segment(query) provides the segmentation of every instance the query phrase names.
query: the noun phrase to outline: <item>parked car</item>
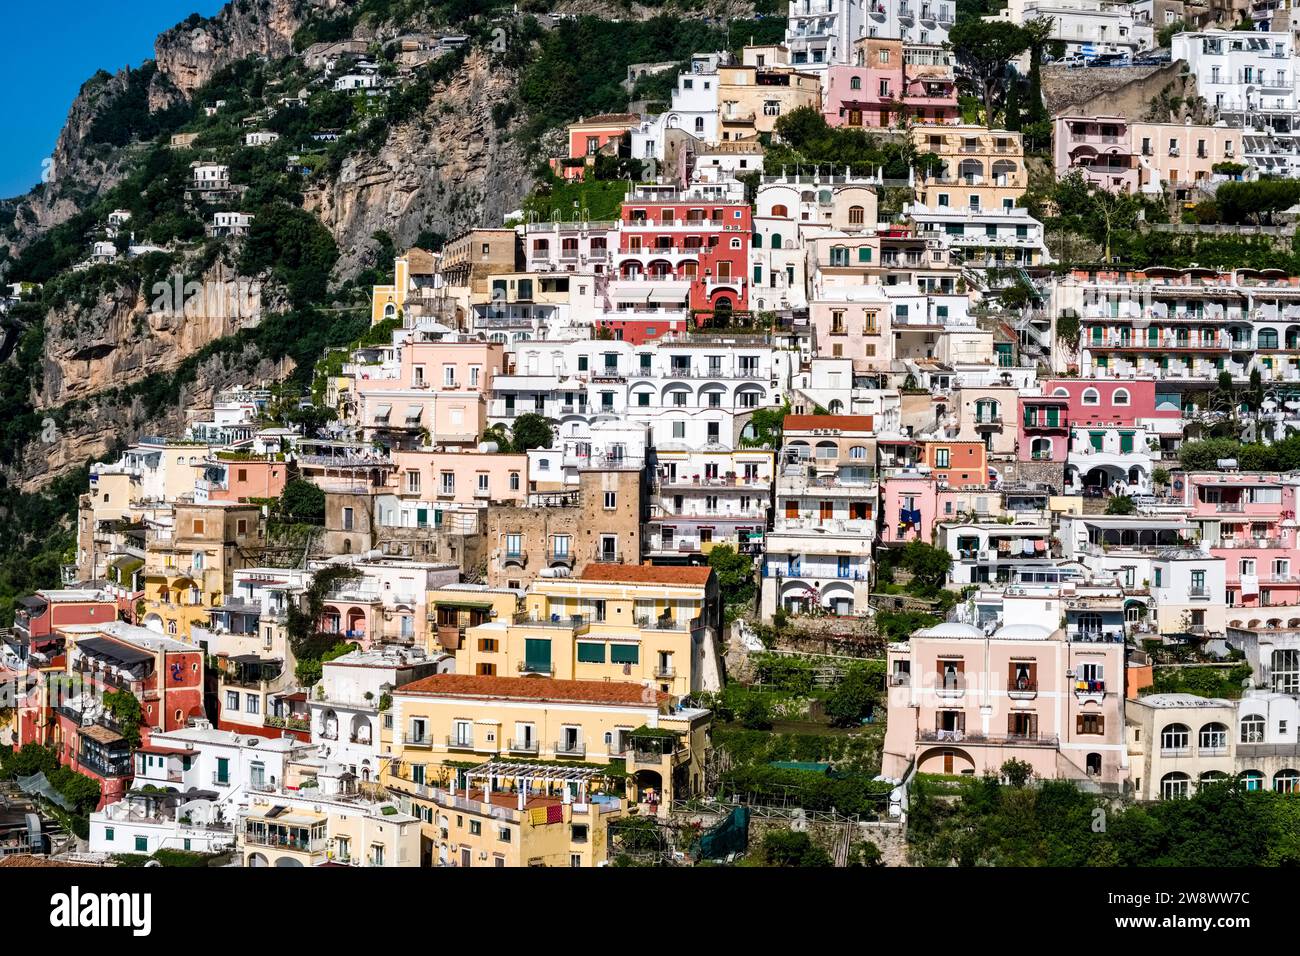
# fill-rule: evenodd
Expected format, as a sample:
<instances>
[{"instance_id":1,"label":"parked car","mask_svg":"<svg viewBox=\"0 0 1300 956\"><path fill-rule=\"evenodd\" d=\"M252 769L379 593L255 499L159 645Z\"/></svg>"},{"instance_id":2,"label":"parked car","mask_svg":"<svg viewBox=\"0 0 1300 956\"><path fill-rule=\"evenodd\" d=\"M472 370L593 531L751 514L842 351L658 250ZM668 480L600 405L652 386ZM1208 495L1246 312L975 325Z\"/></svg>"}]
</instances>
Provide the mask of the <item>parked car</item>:
<instances>
[{"instance_id":1,"label":"parked car","mask_svg":"<svg viewBox=\"0 0 1300 956\"><path fill-rule=\"evenodd\" d=\"M1057 64L1069 67L1083 67L1087 66L1089 58L1081 54L1072 54L1061 58Z\"/></svg>"},{"instance_id":2,"label":"parked car","mask_svg":"<svg viewBox=\"0 0 1300 956\"><path fill-rule=\"evenodd\" d=\"M1125 54L1114 53L1097 55L1088 62L1088 67L1121 67L1130 65L1129 55Z\"/></svg>"}]
</instances>

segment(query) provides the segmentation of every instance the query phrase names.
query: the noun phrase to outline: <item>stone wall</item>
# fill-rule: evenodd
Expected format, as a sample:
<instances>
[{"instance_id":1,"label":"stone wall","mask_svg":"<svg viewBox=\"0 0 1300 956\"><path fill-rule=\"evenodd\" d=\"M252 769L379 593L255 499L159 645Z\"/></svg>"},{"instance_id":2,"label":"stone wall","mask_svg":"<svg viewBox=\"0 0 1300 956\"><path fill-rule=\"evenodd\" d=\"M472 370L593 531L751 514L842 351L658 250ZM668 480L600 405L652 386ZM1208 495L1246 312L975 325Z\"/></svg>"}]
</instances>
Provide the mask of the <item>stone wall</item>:
<instances>
[{"instance_id":1,"label":"stone wall","mask_svg":"<svg viewBox=\"0 0 1300 956\"><path fill-rule=\"evenodd\" d=\"M1044 103L1050 114L1075 113L1091 116L1102 115L1121 116L1131 120L1180 121L1189 116L1200 118L1195 79L1183 73L1181 60L1160 67L1082 68L1049 65L1042 68L1042 83ZM1183 101L1176 110L1160 107L1161 102L1170 103L1174 98Z\"/></svg>"}]
</instances>

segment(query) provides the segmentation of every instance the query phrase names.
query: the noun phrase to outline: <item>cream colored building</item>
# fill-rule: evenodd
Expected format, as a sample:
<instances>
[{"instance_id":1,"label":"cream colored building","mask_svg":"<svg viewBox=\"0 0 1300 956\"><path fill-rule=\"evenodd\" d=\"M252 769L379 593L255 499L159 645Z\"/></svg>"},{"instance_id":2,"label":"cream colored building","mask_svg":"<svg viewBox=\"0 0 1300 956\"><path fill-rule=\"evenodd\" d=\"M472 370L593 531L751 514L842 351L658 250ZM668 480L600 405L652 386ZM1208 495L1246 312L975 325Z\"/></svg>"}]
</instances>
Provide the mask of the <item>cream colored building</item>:
<instances>
[{"instance_id":1,"label":"cream colored building","mask_svg":"<svg viewBox=\"0 0 1300 956\"><path fill-rule=\"evenodd\" d=\"M421 865L420 820L399 810L391 800L379 800L356 792L348 778L331 777L327 770L314 777L306 774L286 783L299 789L250 790L247 809L241 811L236 826L237 854L243 866L292 868L328 865L383 867L415 867Z\"/></svg>"},{"instance_id":2,"label":"cream colored building","mask_svg":"<svg viewBox=\"0 0 1300 956\"><path fill-rule=\"evenodd\" d=\"M917 175L916 186L917 202L930 210L941 210L945 207L965 209L991 209L1014 208L1025 192L1028 183L1020 132L990 129L974 125L957 126L917 126L912 131L912 143L920 154L936 154L943 168L933 175Z\"/></svg>"},{"instance_id":3,"label":"cream colored building","mask_svg":"<svg viewBox=\"0 0 1300 956\"><path fill-rule=\"evenodd\" d=\"M718 105L721 141L745 140L774 131L778 119L796 109L806 107L820 111L821 99L821 82L818 76L785 68L759 67L755 65L719 66Z\"/></svg>"}]
</instances>

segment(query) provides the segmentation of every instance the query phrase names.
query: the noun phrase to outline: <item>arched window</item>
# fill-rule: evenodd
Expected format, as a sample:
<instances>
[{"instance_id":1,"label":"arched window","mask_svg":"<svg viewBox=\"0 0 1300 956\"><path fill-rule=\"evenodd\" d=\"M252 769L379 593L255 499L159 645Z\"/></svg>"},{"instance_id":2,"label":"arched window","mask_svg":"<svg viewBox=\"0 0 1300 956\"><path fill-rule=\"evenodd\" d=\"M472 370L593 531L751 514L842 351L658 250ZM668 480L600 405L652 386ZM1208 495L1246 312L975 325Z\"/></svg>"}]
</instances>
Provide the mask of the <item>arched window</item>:
<instances>
[{"instance_id":1,"label":"arched window","mask_svg":"<svg viewBox=\"0 0 1300 956\"><path fill-rule=\"evenodd\" d=\"M1082 394L1081 401L1084 406L1095 406L1099 404L1099 394L1097 390L1093 388L1087 388Z\"/></svg>"},{"instance_id":2,"label":"arched window","mask_svg":"<svg viewBox=\"0 0 1300 956\"><path fill-rule=\"evenodd\" d=\"M760 249L763 247L762 240L762 235L759 233L755 233L752 237L752 248L756 249Z\"/></svg>"},{"instance_id":3,"label":"arched window","mask_svg":"<svg viewBox=\"0 0 1300 956\"><path fill-rule=\"evenodd\" d=\"M1057 387L1053 392L1054 397L1068 397L1069 393L1067 388L1062 387Z\"/></svg>"},{"instance_id":4,"label":"arched window","mask_svg":"<svg viewBox=\"0 0 1300 956\"><path fill-rule=\"evenodd\" d=\"M830 266L849 266L849 251L847 247L841 246L833 246L830 251Z\"/></svg>"},{"instance_id":5,"label":"arched window","mask_svg":"<svg viewBox=\"0 0 1300 956\"><path fill-rule=\"evenodd\" d=\"M863 224L865 220L865 211L863 206L854 205L849 208L848 213L848 222L851 224Z\"/></svg>"},{"instance_id":6,"label":"arched window","mask_svg":"<svg viewBox=\"0 0 1300 956\"><path fill-rule=\"evenodd\" d=\"M1208 751L1217 752L1226 752L1228 744L1228 727L1221 723L1215 722L1203 726L1199 731L1198 742L1199 749L1203 753Z\"/></svg>"},{"instance_id":7,"label":"arched window","mask_svg":"<svg viewBox=\"0 0 1300 956\"><path fill-rule=\"evenodd\" d=\"M1171 752L1184 751L1189 748L1190 732L1188 726L1178 723L1165 726L1161 733L1161 752Z\"/></svg>"},{"instance_id":8,"label":"arched window","mask_svg":"<svg viewBox=\"0 0 1300 956\"><path fill-rule=\"evenodd\" d=\"M842 401L835 399L830 402L828 410L831 414L836 415L843 413L843 405Z\"/></svg>"},{"instance_id":9,"label":"arched window","mask_svg":"<svg viewBox=\"0 0 1300 956\"><path fill-rule=\"evenodd\" d=\"M1085 760L1085 769L1088 774L1092 776L1100 776L1102 768L1102 758L1100 753L1093 752L1087 754Z\"/></svg>"},{"instance_id":10,"label":"arched window","mask_svg":"<svg viewBox=\"0 0 1300 956\"><path fill-rule=\"evenodd\" d=\"M865 446L853 446L850 450L850 459L857 460L861 460L866 458L866 450Z\"/></svg>"},{"instance_id":11,"label":"arched window","mask_svg":"<svg viewBox=\"0 0 1300 956\"><path fill-rule=\"evenodd\" d=\"M1264 328L1259 330L1257 337L1257 348L1262 349L1274 349L1278 348L1278 332L1274 329Z\"/></svg>"},{"instance_id":12,"label":"arched window","mask_svg":"<svg viewBox=\"0 0 1300 956\"><path fill-rule=\"evenodd\" d=\"M774 249L778 249L782 248L782 236L778 233L773 233L770 240L770 248Z\"/></svg>"},{"instance_id":13,"label":"arched window","mask_svg":"<svg viewBox=\"0 0 1300 956\"><path fill-rule=\"evenodd\" d=\"M777 204L772 207L771 214L774 217L788 217L788 210L786 206L782 204Z\"/></svg>"},{"instance_id":14,"label":"arched window","mask_svg":"<svg viewBox=\"0 0 1300 956\"><path fill-rule=\"evenodd\" d=\"M1214 784L1223 782L1229 779L1228 774L1221 771L1206 771L1201 774L1198 781L1201 786Z\"/></svg>"},{"instance_id":15,"label":"arched window","mask_svg":"<svg viewBox=\"0 0 1300 956\"><path fill-rule=\"evenodd\" d=\"M850 79L850 88L853 90L861 90L862 86L861 77L855 76Z\"/></svg>"},{"instance_id":16,"label":"arched window","mask_svg":"<svg viewBox=\"0 0 1300 956\"><path fill-rule=\"evenodd\" d=\"M1263 716L1254 714L1242 717L1240 725L1240 742L1247 744L1264 743L1265 721Z\"/></svg>"},{"instance_id":17,"label":"arched window","mask_svg":"<svg viewBox=\"0 0 1300 956\"><path fill-rule=\"evenodd\" d=\"M1300 773L1293 769L1282 769L1275 774L1273 780L1273 790L1280 793L1295 793L1300 787Z\"/></svg>"},{"instance_id":18,"label":"arched window","mask_svg":"<svg viewBox=\"0 0 1300 956\"><path fill-rule=\"evenodd\" d=\"M1190 795L1191 781L1187 773L1175 772L1166 775L1161 779L1160 791L1162 799L1185 799Z\"/></svg>"},{"instance_id":19,"label":"arched window","mask_svg":"<svg viewBox=\"0 0 1300 956\"><path fill-rule=\"evenodd\" d=\"M1264 774L1256 770L1248 770L1242 772L1238 778L1239 783L1243 789L1249 792L1255 792L1263 789L1265 780Z\"/></svg>"},{"instance_id":20,"label":"arched window","mask_svg":"<svg viewBox=\"0 0 1300 956\"><path fill-rule=\"evenodd\" d=\"M1130 406L1130 395L1126 388L1116 388L1112 395L1112 404L1118 406Z\"/></svg>"}]
</instances>

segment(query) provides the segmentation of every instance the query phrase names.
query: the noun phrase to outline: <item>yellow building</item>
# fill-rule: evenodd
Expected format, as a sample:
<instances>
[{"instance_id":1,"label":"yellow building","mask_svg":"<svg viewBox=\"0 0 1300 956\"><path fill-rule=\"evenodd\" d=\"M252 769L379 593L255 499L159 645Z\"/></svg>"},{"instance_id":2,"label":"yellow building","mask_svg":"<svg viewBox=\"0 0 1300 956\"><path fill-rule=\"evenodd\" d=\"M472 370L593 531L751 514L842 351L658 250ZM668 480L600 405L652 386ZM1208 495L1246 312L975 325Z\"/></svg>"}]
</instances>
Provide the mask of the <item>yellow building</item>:
<instances>
[{"instance_id":1,"label":"yellow building","mask_svg":"<svg viewBox=\"0 0 1300 956\"><path fill-rule=\"evenodd\" d=\"M1026 191L1027 174L1023 153L1021 134L1014 131L990 130L978 125L944 126L915 126L911 133L913 144L920 154L931 153L939 157L942 167L929 176L918 170L916 189L917 201L930 210L943 208L988 210L1014 207Z\"/></svg>"},{"instance_id":2,"label":"yellow building","mask_svg":"<svg viewBox=\"0 0 1300 956\"><path fill-rule=\"evenodd\" d=\"M637 684L438 673L394 690L391 725L381 731L382 784L414 815L424 821L425 855L436 852L440 862L458 865L597 865L603 858L605 824L635 802L639 813L666 812L672 801L701 791L712 715L704 709L674 707L669 696Z\"/></svg>"},{"instance_id":3,"label":"yellow building","mask_svg":"<svg viewBox=\"0 0 1300 956\"><path fill-rule=\"evenodd\" d=\"M233 571L245 566L244 554L264 544L260 506L220 502L176 504L171 527L153 526L147 530L142 624L160 633L189 641L192 625L206 626L211 609L220 605L231 587Z\"/></svg>"},{"instance_id":4,"label":"yellow building","mask_svg":"<svg viewBox=\"0 0 1300 956\"><path fill-rule=\"evenodd\" d=\"M564 680L617 681L637 682L677 697L721 687L720 650L717 643L721 624L721 608L716 578L708 567L663 567L592 562L577 578L538 578L525 595L523 610L468 629L456 656L457 674L494 676L542 675Z\"/></svg>"},{"instance_id":5,"label":"yellow building","mask_svg":"<svg viewBox=\"0 0 1300 956\"><path fill-rule=\"evenodd\" d=\"M436 255L428 251L413 247L404 255L394 259L394 283L387 285L372 286L372 326L385 320L399 318L406 312L408 298L413 295L419 296L425 286L430 284L435 271Z\"/></svg>"},{"instance_id":6,"label":"yellow building","mask_svg":"<svg viewBox=\"0 0 1300 956\"><path fill-rule=\"evenodd\" d=\"M462 648L469 628L496 621L511 621L518 608L521 592L512 589L494 588L468 584L459 584L426 592L426 604L432 641L428 650L455 653Z\"/></svg>"}]
</instances>

